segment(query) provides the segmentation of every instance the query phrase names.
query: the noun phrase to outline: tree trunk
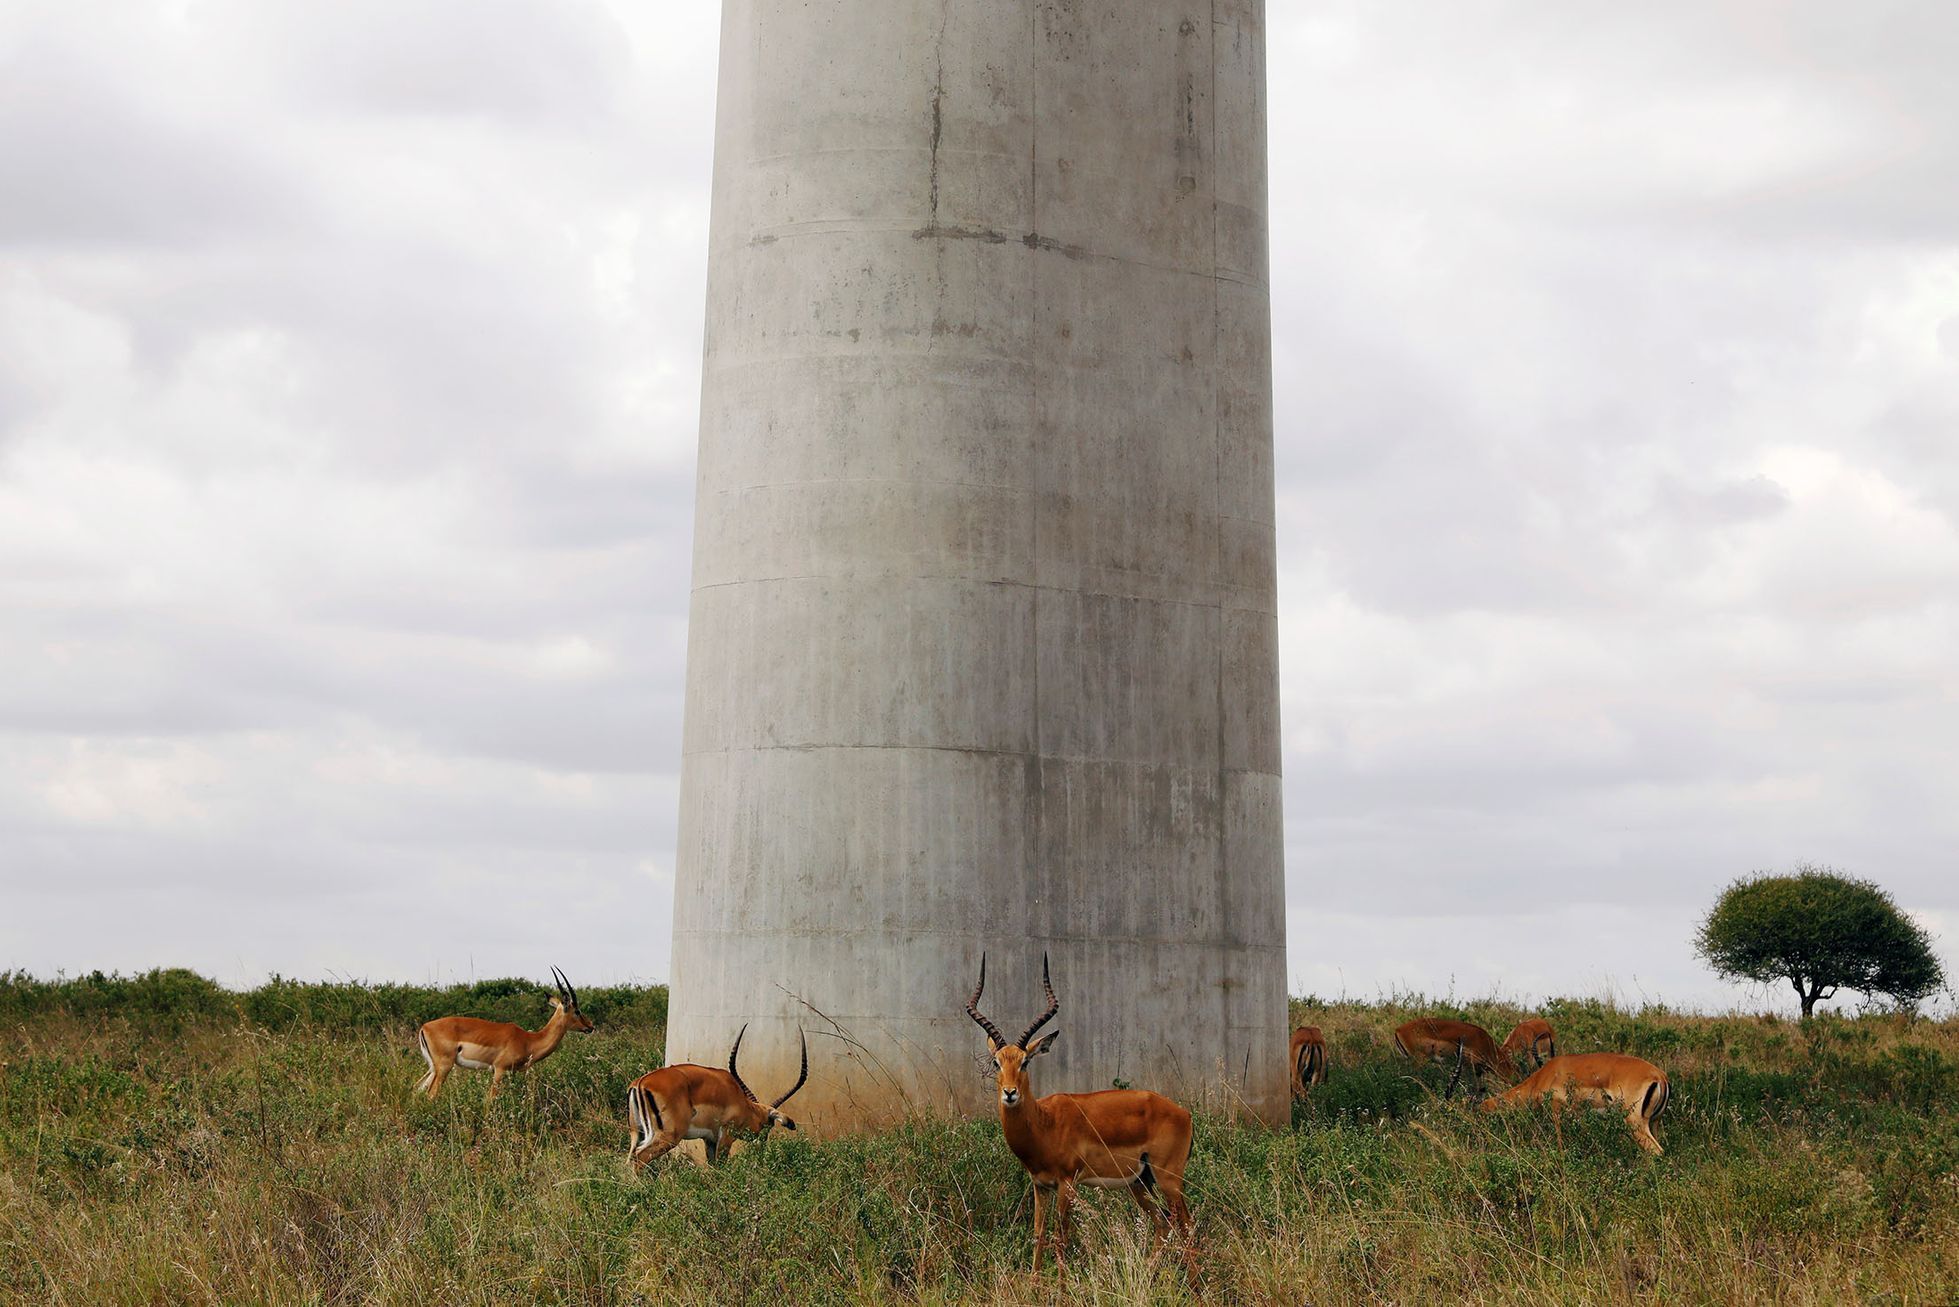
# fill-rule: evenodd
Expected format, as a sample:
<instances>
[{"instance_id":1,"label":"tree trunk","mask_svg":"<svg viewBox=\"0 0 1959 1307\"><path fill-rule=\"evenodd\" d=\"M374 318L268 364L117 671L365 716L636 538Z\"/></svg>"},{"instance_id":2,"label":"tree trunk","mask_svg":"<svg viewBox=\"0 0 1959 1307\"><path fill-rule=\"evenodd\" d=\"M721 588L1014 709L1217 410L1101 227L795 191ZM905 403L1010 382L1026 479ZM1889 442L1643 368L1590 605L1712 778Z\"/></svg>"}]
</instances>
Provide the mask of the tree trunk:
<instances>
[{"instance_id":1,"label":"tree trunk","mask_svg":"<svg viewBox=\"0 0 1959 1307\"><path fill-rule=\"evenodd\" d=\"M1815 1003L1819 1000L1834 997L1837 991L1837 987L1818 980L1806 982L1800 977L1796 977L1791 979L1799 996L1802 1017L1807 1019L1812 1016Z\"/></svg>"}]
</instances>

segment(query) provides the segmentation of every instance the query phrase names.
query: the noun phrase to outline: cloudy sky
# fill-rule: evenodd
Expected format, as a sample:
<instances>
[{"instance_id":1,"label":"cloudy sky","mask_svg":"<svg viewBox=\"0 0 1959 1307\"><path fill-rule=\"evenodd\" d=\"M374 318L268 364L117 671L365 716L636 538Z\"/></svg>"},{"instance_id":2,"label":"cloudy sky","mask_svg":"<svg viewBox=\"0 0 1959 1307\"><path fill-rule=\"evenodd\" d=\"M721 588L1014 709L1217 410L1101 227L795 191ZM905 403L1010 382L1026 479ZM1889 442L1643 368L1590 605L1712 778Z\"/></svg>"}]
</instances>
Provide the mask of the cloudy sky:
<instances>
[{"instance_id":1,"label":"cloudy sky","mask_svg":"<svg viewBox=\"0 0 1959 1307\"><path fill-rule=\"evenodd\" d=\"M574 979L664 978L667 961L717 20L711 3L563 0L0 0L0 964L42 973L187 964L237 984L280 973L421 979L573 968ZM1686 940L1716 890L1739 873L1815 859L1881 880L1959 956L1959 9L1946 3L1397 4L1270 0L1273 257L1291 964L1296 991L1616 994L1714 1006L1753 998L1708 976Z\"/></svg>"}]
</instances>

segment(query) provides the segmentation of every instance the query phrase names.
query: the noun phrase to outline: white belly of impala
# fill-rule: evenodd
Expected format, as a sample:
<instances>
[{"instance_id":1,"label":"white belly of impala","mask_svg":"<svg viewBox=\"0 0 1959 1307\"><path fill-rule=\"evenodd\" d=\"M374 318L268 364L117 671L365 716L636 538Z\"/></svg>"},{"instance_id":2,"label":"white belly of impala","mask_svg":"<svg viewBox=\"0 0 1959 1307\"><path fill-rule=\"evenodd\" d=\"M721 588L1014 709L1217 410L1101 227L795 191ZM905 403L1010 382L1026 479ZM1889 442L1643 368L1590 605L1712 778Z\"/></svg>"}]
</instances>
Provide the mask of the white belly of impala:
<instances>
[{"instance_id":1,"label":"white belly of impala","mask_svg":"<svg viewBox=\"0 0 1959 1307\"><path fill-rule=\"evenodd\" d=\"M718 1138L719 1131L711 1128L690 1127L685 1133L683 1138L693 1140L712 1140Z\"/></svg>"},{"instance_id":2,"label":"white belly of impala","mask_svg":"<svg viewBox=\"0 0 1959 1307\"><path fill-rule=\"evenodd\" d=\"M491 1062L470 1057L458 1052L456 1060L457 1064L468 1069L486 1069L491 1066Z\"/></svg>"},{"instance_id":3,"label":"white belly of impala","mask_svg":"<svg viewBox=\"0 0 1959 1307\"><path fill-rule=\"evenodd\" d=\"M1136 1171L1126 1176L1116 1177L1083 1177L1078 1183L1091 1187L1121 1187L1131 1185L1142 1173L1140 1166Z\"/></svg>"}]
</instances>

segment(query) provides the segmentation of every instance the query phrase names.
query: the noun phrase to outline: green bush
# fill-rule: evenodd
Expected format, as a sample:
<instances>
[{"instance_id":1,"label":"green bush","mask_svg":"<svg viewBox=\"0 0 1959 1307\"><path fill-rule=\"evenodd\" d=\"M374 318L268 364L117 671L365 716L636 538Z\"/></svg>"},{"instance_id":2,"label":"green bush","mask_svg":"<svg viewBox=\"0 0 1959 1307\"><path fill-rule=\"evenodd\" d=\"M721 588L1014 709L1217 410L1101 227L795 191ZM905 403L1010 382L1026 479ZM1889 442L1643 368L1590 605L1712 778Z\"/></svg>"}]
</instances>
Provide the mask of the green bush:
<instances>
[{"instance_id":1,"label":"green bush","mask_svg":"<svg viewBox=\"0 0 1959 1307\"><path fill-rule=\"evenodd\" d=\"M60 1016L91 1021L120 1021L173 1032L195 1025L222 1026L245 1023L271 1032L301 1029L361 1035L392 1029L411 1029L439 1016L467 1015L537 1027L549 1016L548 985L521 978L501 978L444 986L297 981L275 975L250 991L231 992L187 969L163 969L128 977L96 971L78 979L37 980L23 972L0 973L0 1025ZM665 985L580 987L580 1009L596 1024L663 1032L668 1009Z\"/></svg>"}]
</instances>

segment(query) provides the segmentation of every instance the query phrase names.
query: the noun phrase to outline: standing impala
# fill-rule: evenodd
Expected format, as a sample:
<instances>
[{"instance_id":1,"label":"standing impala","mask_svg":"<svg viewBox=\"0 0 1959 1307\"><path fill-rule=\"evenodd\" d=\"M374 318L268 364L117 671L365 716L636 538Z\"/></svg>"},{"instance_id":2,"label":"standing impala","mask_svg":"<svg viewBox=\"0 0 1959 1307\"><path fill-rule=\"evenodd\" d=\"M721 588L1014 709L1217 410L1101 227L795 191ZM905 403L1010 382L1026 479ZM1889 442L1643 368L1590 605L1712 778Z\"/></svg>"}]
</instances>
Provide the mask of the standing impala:
<instances>
[{"instance_id":1,"label":"standing impala","mask_svg":"<svg viewBox=\"0 0 1959 1307\"><path fill-rule=\"evenodd\" d=\"M553 1013L542 1029L534 1033L514 1024L461 1016L444 1017L427 1022L418 1030L417 1043L429 1069L415 1088L434 1100L453 1066L493 1071L488 1097L493 1100L507 1072L522 1070L553 1054L568 1029L590 1032L594 1025L579 1012L576 993L560 970L552 968L558 992L550 998Z\"/></svg>"},{"instance_id":2,"label":"standing impala","mask_svg":"<svg viewBox=\"0 0 1959 1307\"><path fill-rule=\"evenodd\" d=\"M1415 1060L1445 1061L1453 1057L1457 1065L1443 1097L1451 1097L1467 1060L1479 1088L1484 1072L1494 1072L1505 1084L1517 1080L1518 1072L1487 1031L1471 1022L1437 1018L1424 1018L1410 1021L1395 1029L1393 1040L1397 1053Z\"/></svg>"},{"instance_id":3,"label":"standing impala","mask_svg":"<svg viewBox=\"0 0 1959 1307\"><path fill-rule=\"evenodd\" d=\"M1327 1054L1321 1030L1316 1026L1302 1026L1293 1032L1290 1042L1289 1057L1291 1068L1292 1093L1295 1098L1305 1098L1311 1087L1324 1083L1327 1075Z\"/></svg>"},{"instance_id":4,"label":"standing impala","mask_svg":"<svg viewBox=\"0 0 1959 1307\"><path fill-rule=\"evenodd\" d=\"M710 1165L725 1157L735 1134L761 1135L776 1124L794 1132L797 1123L779 1110L808 1080L807 1035L802 1038L801 1072L794 1087L765 1107L741 1079L736 1068L739 1047L746 1030L745 1024L732 1045L727 1071L691 1064L671 1065L646 1073L632 1083L628 1091L628 1113L633 1133L628 1159L636 1172L686 1139L703 1140Z\"/></svg>"},{"instance_id":5,"label":"standing impala","mask_svg":"<svg viewBox=\"0 0 1959 1307\"><path fill-rule=\"evenodd\" d=\"M1528 1053L1536 1066L1542 1066L1548 1057L1558 1056L1554 1032L1548 1021L1541 1018L1528 1018L1515 1026L1502 1045L1503 1053L1515 1060Z\"/></svg>"},{"instance_id":6,"label":"standing impala","mask_svg":"<svg viewBox=\"0 0 1959 1307\"><path fill-rule=\"evenodd\" d=\"M1196 1254L1191 1238L1191 1217L1182 1192L1194 1133L1190 1112L1167 1098L1146 1090L1113 1089L1081 1094L1059 1093L1033 1099L1026 1064L1049 1051L1059 1034L1052 1031L1030 1048L1029 1040L1058 1013L1059 1004L1049 980L1047 958L1043 958L1043 985L1049 1006L1016 1042L1008 1042L978 1008L986 974L983 953L978 982L965 1010L987 1035L997 1076L1001 1125L1008 1146L1034 1182L1034 1270L1039 1273L1045 1230L1047 1193L1052 1190L1056 1229L1052 1245L1057 1265L1063 1265L1071 1211L1078 1183L1107 1188L1125 1184L1156 1232L1168 1238L1173 1229L1182 1245L1187 1275L1194 1289L1197 1278ZM1160 1189L1168 1214L1167 1222L1150 1195L1152 1186Z\"/></svg>"},{"instance_id":7,"label":"standing impala","mask_svg":"<svg viewBox=\"0 0 1959 1307\"><path fill-rule=\"evenodd\" d=\"M1608 1053L1554 1056L1518 1085L1481 1103L1479 1109L1487 1114L1548 1099L1554 1117L1572 1103L1623 1108L1637 1144L1656 1157L1663 1152L1650 1127L1668 1103L1671 1082L1660 1068L1636 1056Z\"/></svg>"}]
</instances>

